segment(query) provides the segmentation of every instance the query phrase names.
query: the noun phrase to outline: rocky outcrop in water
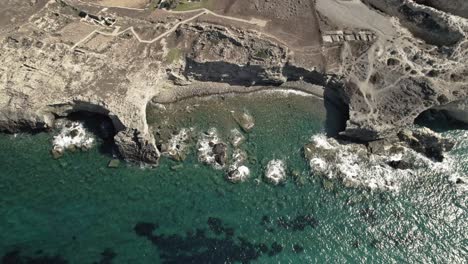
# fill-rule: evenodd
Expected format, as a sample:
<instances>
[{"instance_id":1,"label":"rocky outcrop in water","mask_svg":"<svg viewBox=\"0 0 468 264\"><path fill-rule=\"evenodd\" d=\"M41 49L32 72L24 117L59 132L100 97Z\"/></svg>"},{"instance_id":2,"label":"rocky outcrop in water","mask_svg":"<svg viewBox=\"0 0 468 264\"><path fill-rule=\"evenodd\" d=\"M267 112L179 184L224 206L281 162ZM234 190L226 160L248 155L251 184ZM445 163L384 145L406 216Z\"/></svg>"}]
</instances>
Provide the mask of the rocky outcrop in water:
<instances>
[{"instance_id":1,"label":"rocky outcrop in water","mask_svg":"<svg viewBox=\"0 0 468 264\"><path fill-rule=\"evenodd\" d=\"M200 162L211 166L216 169L222 169L226 166L227 149L227 145L220 139L217 131L214 127L205 132L200 134L199 140L197 144L198 158Z\"/></svg>"},{"instance_id":2,"label":"rocky outcrop in water","mask_svg":"<svg viewBox=\"0 0 468 264\"><path fill-rule=\"evenodd\" d=\"M398 136L400 140L407 144L409 147L418 152L423 154L428 157L439 162L443 161L445 152L450 151L454 147L454 143L452 141L442 137L436 133L426 128L411 130L406 129L399 132Z\"/></svg>"},{"instance_id":3,"label":"rocky outcrop in water","mask_svg":"<svg viewBox=\"0 0 468 264\"><path fill-rule=\"evenodd\" d=\"M273 160L269 161L265 169L265 179L269 182L275 185L277 185L284 181L286 177L286 163L282 160L274 159L276 160Z\"/></svg>"},{"instance_id":4,"label":"rocky outcrop in water","mask_svg":"<svg viewBox=\"0 0 468 264\"><path fill-rule=\"evenodd\" d=\"M44 4L44 1L31 2L26 12L35 13L29 17L29 23L17 24L13 19L0 33L0 130L12 133L22 131L42 131L52 127L56 117L65 117L77 111L87 111L108 116L110 117L116 130L110 133L117 134L115 139L123 158L133 161L142 161L155 164L159 153L147 128L145 117L145 106L154 93L154 84L158 75L144 68L161 59L154 55L142 57L130 49L123 55L121 47L113 46L112 42L100 41L98 37L91 38L78 49L71 49L73 43L78 41L73 31L81 26L88 30L95 28L102 30L101 26L89 26L80 22L79 9L58 0ZM16 25L16 29L7 30L9 25ZM91 43L101 43L97 46ZM8 2L13 5L15 1ZM120 42L126 42L123 38Z\"/></svg>"},{"instance_id":5,"label":"rocky outcrop in water","mask_svg":"<svg viewBox=\"0 0 468 264\"><path fill-rule=\"evenodd\" d=\"M159 151L156 147L154 141L150 139L146 136L140 134L140 132L134 129L127 129L120 132L115 136L115 142L118 148L121 155L127 159L131 161L140 161L147 164L151 164L155 165L159 163L158 162L160 155Z\"/></svg>"},{"instance_id":6,"label":"rocky outcrop in water","mask_svg":"<svg viewBox=\"0 0 468 264\"><path fill-rule=\"evenodd\" d=\"M365 41L340 41L315 47L291 47L279 38L251 25L244 29L240 24L218 25L208 20L179 23L186 14L166 13L160 22L146 12L129 15L125 12L111 11L88 6L90 13L104 12L103 16L117 17L113 24L95 24L82 19L80 8L84 3L73 5L64 0L37 1L26 4L17 0L11 0L6 4L20 8L23 15L18 15L18 20L0 18L1 25L6 24L0 31L0 130L10 132L29 130L44 130L52 127L56 117L65 117L76 111L87 111L109 116L114 125L115 142L124 159L156 164L160 154L146 120L146 104L168 90L171 98L179 98L181 86L200 82L225 83L242 87L257 85L277 86L289 81L295 81L324 86L327 94L335 97L337 104L342 104L342 115L348 119L342 134L356 140L370 141L395 135L403 128L411 124L420 113L431 108L446 108L448 113L463 121L466 114L465 100L468 96L467 85L468 67L465 60L468 53L467 34L468 23L466 19L438 10L440 1L429 1L419 4L411 0L365 0L364 2L386 14L378 23L356 26L356 21L349 21L348 26L365 30L377 38ZM454 12L465 7L456 0L452 0L443 10ZM346 8L349 3L354 9L361 2L343 1L339 6ZM150 39L167 32L166 37L154 42L141 39ZM199 87L188 93L194 96L205 93ZM309 50L316 56L308 62L304 58ZM328 28L333 26L333 18L329 18ZM223 163L222 155L218 154L218 163ZM364 16L377 12L365 10Z\"/></svg>"},{"instance_id":7,"label":"rocky outcrop in water","mask_svg":"<svg viewBox=\"0 0 468 264\"><path fill-rule=\"evenodd\" d=\"M448 175L460 175L450 158L446 159L444 152L449 150L454 146L452 142L427 129L411 129L400 133L400 139L383 140L372 142L367 145L347 142L325 137L325 135L314 135L304 149L305 157L309 162L312 173L317 176L321 176L331 180L339 180L345 187L356 188L364 188L374 190L398 191L401 185L408 181L416 179L423 172L427 172L429 167L433 173L442 173Z\"/></svg>"}]
</instances>

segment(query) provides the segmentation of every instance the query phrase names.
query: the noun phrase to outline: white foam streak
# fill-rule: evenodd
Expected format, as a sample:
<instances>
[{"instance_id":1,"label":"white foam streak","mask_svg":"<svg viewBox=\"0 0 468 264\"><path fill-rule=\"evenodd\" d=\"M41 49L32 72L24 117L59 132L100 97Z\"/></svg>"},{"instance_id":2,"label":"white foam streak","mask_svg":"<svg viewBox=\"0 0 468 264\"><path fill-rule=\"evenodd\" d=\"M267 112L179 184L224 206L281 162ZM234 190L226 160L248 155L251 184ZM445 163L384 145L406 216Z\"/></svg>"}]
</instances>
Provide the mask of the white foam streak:
<instances>
[{"instance_id":1,"label":"white foam streak","mask_svg":"<svg viewBox=\"0 0 468 264\"><path fill-rule=\"evenodd\" d=\"M311 143L307 147L311 156L309 156L309 164L313 172L330 179L338 179L342 181L345 186L357 188L362 187L374 190L381 190L398 191L403 183L408 180L418 176L437 173L448 175L452 178L459 180L462 176L461 170L457 170L456 161L452 155L448 154L443 162L436 162L429 159L423 155L411 149L399 146L397 152L393 153L388 149L382 155L370 154L364 146L356 144L340 144L335 139L329 138L322 134L312 136ZM411 165L412 169L395 169L388 164L392 162L404 161Z\"/></svg>"},{"instance_id":2,"label":"white foam streak","mask_svg":"<svg viewBox=\"0 0 468 264\"><path fill-rule=\"evenodd\" d=\"M286 165L284 161L282 160L271 160L267 165L265 172L265 178L270 182L276 185L283 181L285 179L286 175Z\"/></svg>"},{"instance_id":3,"label":"white foam streak","mask_svg":"<svg viewBox=\"0 0 468 264\"><path fill-rule=\"evenodd\" d=\"M179 159L183 156L184 156L187 151L188 146L187 143L189 141L191 133L192 133L194 129L192 128L188 129L186 128L182 128L177 134L173 135L172 136L168 141L166 146L167 148L163 154L167 155L174 158Z\"/></svg>"},{"instance_id":4,"label":"white foam streak","mask_svg":"<svg viewBox=\"0 0 468 264\"><path fill-rule=\"evenodd\" d=\"M200 137L197 145L198 155L199 162L209 165L210 165L214 168L219 170L223 169L223 166L222 166L216 162L215 158L215 154L213 152L213 148L212 146L221 142L220 138L219 138L217 130L214 128L210 128L206 133L202 133Z\"/></svg>"},{"instance_id":5,"label":"white foam streak","mask_svg":"<svg viewBox=\"0 0 468 264\"><path fill-rule=\"evenodd\" d=\"M82 123L78 122L73 122L64 124L59 134L53 137L53 149L59 152L63 152L67 149L74 148L88 149L92 147L95 141L93 137L88 134Z\"/></svg>"}]
</instances>

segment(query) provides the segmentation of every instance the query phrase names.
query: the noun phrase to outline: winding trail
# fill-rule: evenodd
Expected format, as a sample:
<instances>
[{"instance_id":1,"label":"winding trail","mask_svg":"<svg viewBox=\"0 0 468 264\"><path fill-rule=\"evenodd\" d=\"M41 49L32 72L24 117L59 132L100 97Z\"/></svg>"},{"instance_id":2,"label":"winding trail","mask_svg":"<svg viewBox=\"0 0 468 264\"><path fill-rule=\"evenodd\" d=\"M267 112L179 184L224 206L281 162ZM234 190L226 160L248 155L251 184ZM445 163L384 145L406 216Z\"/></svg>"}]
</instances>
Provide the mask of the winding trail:
<instances>
[{"instance_id":1,"label":"winding trail","mask_svg":"<svg viewBox=\"0 0 468 264\"><path fill-rule=\"evenodd\" d=\"M151 40L143 40L135 31L133 26L125 29L126 30L119 31L120 27L116 27L112 33L105 32L98 30L93 31L81 40L74 45L70 50L73 50L96 34L100 34L106 36L111 36L113 37L118 36L128 31L130 31L137 39L141 43L151 44L163 38L172 33L181 25L189 22L203 15L211 15L217 17L240 22L247 23L255 25L262 27L266 26L267 21L256 19L252 19L248 20L229 16L220 15L212 11L205 8L200 9L184 11L164 11L166 12L176 14L181 14L199 12L201 12L189 18L179 22L170 29L157 37ZM120 8L134 10L133 8L118 7L116 8ZM144 10L143 8L139 11ZM99 6L94 4L92 5ZM78 1L82 3L84 2Z\"/></svg>"},{"instance_id":2,"label":"winding trail","mask_svg":"<svg viewBox=\"0 0 468 264\"><path fill-rule=\"evenodd\" d=\"M92 32L74 45L71 49L73 50L75 49L84 42L96 34L99 34L107 36L111 36L113 37L118 36L128 31L130 31L136 38L140 43L145 43L150 44L162 39L163 38L168 35L175 31L179 26L197 18L205 14L207 14L207 12L203 12L196 15L185 20L179 22L170 29L157 37L151 40L145 40L141 39L139 35L135 31L133 26L121 31L119 31L120 27L116 27L114 31L112 33L104 32L97 30L92 31Z\"/></svg>"}]
</instances>

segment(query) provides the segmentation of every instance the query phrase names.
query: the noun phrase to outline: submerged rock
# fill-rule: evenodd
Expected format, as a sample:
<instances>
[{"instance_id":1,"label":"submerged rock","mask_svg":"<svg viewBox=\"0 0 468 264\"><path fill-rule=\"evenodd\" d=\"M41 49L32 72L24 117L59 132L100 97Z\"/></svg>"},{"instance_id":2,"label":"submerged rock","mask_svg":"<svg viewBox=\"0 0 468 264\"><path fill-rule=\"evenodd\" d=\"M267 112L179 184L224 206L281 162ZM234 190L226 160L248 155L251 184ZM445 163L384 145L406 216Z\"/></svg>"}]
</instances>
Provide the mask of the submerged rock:
<instances>
[{"instance_id":1,"label":"submerged rock","mask_svg":"<svg viewBox=\"0 0 468 264\"><path fill-rule=\"evenodd\" d=\"M322 183L325 190L330 191L332 191L334 189L334 185L333 181L326 179L324 179Z\"/></svg>"},{"instance_id":2,"label":"submerged rock","mask_svg":"<svg viewBox=\"0 0 468 264\"><path fill-rule=\"evenodd\" d=\"M182 164L179 164L172 166L169 168L173 171L178 171L184 168L184 165Z\"/></svg>"},{"instance_id":3,"label":"submerged rock","mask_svg":"<svg viewBox=\"0 0 468 264\"><path fill-rule=\"evenodd\" d=\"M237 123L242 129L243 131L248 132L252 130L255 125L255 121L253 116L248 113L249 112L243 111L245 112L232 112L233 117Z\"/></svg>"},{"instance_id":4,"label":"submerged rock","mask_svg":"<svg viewBox=\"0 0 468 264\"><path fill-rule=\"evenodd\" d=\"M267 165L265 172L265 177L269 182L274 184L277 185L283 181L285 180L286 174L286 165L284 161L275 159L277 160L271 160Z\"/></svg>"},{"instance_id":5,"label":"submerged rock","mask_svg":"<svg viewBox=\"0 0 468 264\"><path fill-rule=\"evenodd\" d=\"M111 168L118 168L120 165L120 160L116 159L112 159L108 164L108 167Z\"/></svg>"},{"instance_id":6,"label":"submerged rock","mask_svg":"<svg viewBox=\"0 0 468 264\"><path fill-rule=\"evenodd\" d=\"M215 128L211 128L206 132L201 134L197 144L198 158L200 162L211 166L216 169L223 169L226 163L227 149L227 145L221 141Z\"/></svg>"},{"instance_id":7,"label":"submerged rock","mask_svg":"<svg viewBox=\"0 0 468 264\"><path fill-rule=\"evenodd\" d=\"M62 157L64 155L64 151L61 149L53 149L52 148L51 153L54 159L58 159Z\"/></svg>"},{"instance_id":8,"label":"submerged rock","mask_svg":"<svg viewBox=\"0 0 468 264\"><path fill-rule=\"evenodd\" d=\"M237 129L232 129L231 132L230 141L233 147L239 147L245 140L245 136Z\"/></svg>"},{"instance_id":9,"label":"submerged rock","mask_svg":"<svg viewBox=\"0 0 468 264\"><path fill-rule=\"evenodd\" d=\"M303 253L304 251L304 247L302 247L302 246L298 244L294 244L293 247L293 251L296 253Z\"/></svg>"}]
</instances>

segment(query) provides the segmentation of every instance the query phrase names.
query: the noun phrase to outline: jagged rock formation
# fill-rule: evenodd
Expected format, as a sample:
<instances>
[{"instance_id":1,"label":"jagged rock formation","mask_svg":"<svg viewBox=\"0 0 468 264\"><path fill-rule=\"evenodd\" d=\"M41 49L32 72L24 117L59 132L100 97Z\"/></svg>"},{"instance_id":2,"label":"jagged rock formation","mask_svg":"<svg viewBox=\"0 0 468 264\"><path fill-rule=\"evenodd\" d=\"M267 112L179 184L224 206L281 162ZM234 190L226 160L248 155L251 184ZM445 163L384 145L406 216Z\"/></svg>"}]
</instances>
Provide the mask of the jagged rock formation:
<instances>
[{"instance_id":1,"label":"jagged rock formation","mask_svg":"<svg viewBox=\"0 0 468 264\"><path fill-rule=\"evenodd\" d=\"M145 105L154 93L153 85L158 78L157 73L150 70L158 59L153 54L143 57L124 47L138 45L127 39L121 39L119 44L110 43L106 47L111 51L103 54L90 50L72 50L67 40L80 18L77 10L60 1L50 1L47 6L29 19L30 23L21 26L18 30L0 37L0 131L15 132L26 130L42 130L53 126L54 119L78 111L87 111L109 116L113 122L117 134L116 141L124 157L130 160L142 160L149 163L156 163L159 153L154 144L154 140L148 131L145 118ZM121 49L127 49L126 55L121 53Z\"/></svg>"},{"instance_id":2,"label":"jagged rock formation","mask_svg":"<svg viewBox=\"0 0 468 264\"><path fill-rule=\"evenodd\" d=\"M466 61L468 50L467 40L468 28L468 20L445 13L429 7L417 4L410 0L405 1L387 0L365 0L371 6L400 19L387 21L393 25L394 33L378 32L378 40L366 52L359 54L349 45L345 43L342 53L344 66L342 73L345 81L344 90L340 93L344 100L349 106L349 118L345 130L342 134L355 139L367 141L386 137L413 123L414 119L422 112L431 108L443 106L457 101L464 100L468 97L468 65ZM464 116L459 111L454 117Z\"/></svg>"},{"instance_id":3,"label":"jagged rock formation","mask_svg":"<svg viewBox=\"0 0 468 264\"><path fill-rule=\"evenodd\" d=\"M465 0L415 0L416 3L429 6L447 12L460 16L467 18L468 18L468 2Z\"/></svg>"},{"instance_id":4,"label":"jagged rock formation","mask_svg":"<svg viewBox=\"0 0 468 264\"><path fill-rule=\"evenodd\" d=\"M454 147L454 143L447 139L443 138L439 135L426 128L411 131L409 130L402 130L397 136L411 148L420 153L437 161L443 161L443 153L450 150Z\"/></svg>"},{"instance_id":5,"label":"jagged rock formation","mask_svg":"<svg viewBox=\"0 0 468 264\"><path fill-rule=\"evenodd\" d=\"M283 83L287 80L281 72L286 62L287 52L287 47L258 37L255 33L238 30L230 30L224 27L207 25L198 25L195 27L185 27L181 29L182 34L196 34L191 52L187 55L187 63L185 73L188 77L201 81L209 81L222 82L247 85L256 84L276 84Z\"/></svg>"},{"instance_id":6,"label":"jagged rock formation","mask_svg":"<svg viewBox=\"0 0 468 264\"><path fill-rule=\"evenodd\" d=\"M363 0L370 8L358 1L316 0L317 8L327 27L323 31L332 29L337 40L308 46L294 47L278 37L246 20L235 18L231 26L224 17L210 23L206 12L196 14L166 12L156 19L150 12L127 11L120 13L115 9L104 9L92 5L86 6L86 14L97 14L108 19L108 23L90 23L82 10L84 3L60 0L26 2L17 0L9 0L0 6L7 19L0 18L0 25L5 25L0 31L0 130L11 132L26 130L42 130L53 126L55 117L63 117L78 111L86 111L109 116L116 130L115 141L122 156L127 159L157 164L159 153L146 121L146 104L163 93L177 95L182 85L204 82L226 83L238 87L258 85L279 85L292 81L324 86L326 95L341 107L343 116L349 118L342 134L355 139L369 141L393 135L408 125L422 112L431 108L445 109L456 118L466 122L466 108L468 69L466 61L468 54L468 23L466 19L432 8L441 6L440 1L429 1L419 4L412 0ZM453 0L443 8L449 12L463 12L465 6L459 1ZM15 16L9 13L16 4L23 14ZM346 32L366 32L366 37L358 36ZM203 94L199 86L192 95ZM344 35L337 34L342 29Z\"/></svg>"}]
</instances>

